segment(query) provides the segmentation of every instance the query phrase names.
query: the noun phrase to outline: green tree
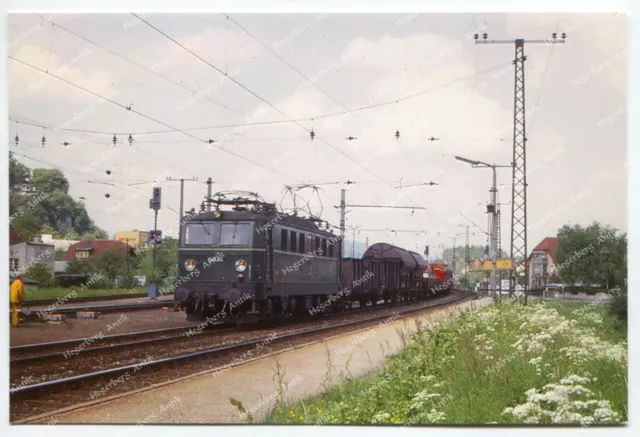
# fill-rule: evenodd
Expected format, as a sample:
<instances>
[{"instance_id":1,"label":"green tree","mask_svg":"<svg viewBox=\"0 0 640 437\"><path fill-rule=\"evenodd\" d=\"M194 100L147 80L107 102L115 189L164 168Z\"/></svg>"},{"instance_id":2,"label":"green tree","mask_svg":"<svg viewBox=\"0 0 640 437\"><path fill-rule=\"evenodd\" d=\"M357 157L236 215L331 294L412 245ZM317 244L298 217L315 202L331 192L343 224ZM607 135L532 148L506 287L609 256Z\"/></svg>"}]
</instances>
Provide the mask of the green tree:
<instances>
[{"instance_id":1,"label":"green tree","mask_svg":"<svg viewBox=\"0 0 640 437\"><path fill-rule=\"evenodd\" d=\"M25 274L27 278L35 280L39 282L39 286L44 288L51 287L55 286L55 281L50 272L45 264L39 263L31 265Z\"/></svg>"},{"instance_id":2,"label":"green tree","mask_svg":"<svg viewBox=\"0 0 640 437\"><path fill-rule=\"evenodd\" d=\"M103 251L97 256L91 256L88 261L92 271L100 273L104 275L112 281L118 276L131 276L135 270L137 262L136 257L131 255L130 251L126 248L115 247L117 248L108 248Z\"/></svg>"},{"instance_id":3,"label":"green tree","mask_svg":"<svg viewBox=\"0 0 640 437\"><path fill-rule=\"evenodd\" d=\"M162 244L158 245L156 249L156 268L155 270L156 278L174 278L177 272L176 268L178 260L178 240L171 237L164 237ZM153 248L152 246L139 251L139 255L138 274L151 279L153 275Z\"/></svg>"},{"instance_id":4,"label":"green tree","mask_svg":"<svg viewBox=\"0 0 640 437\"><path fill-rule=\"evenodd\" d=\"M571 284L579 283L588 284L596 283L601 284L607 288L621 286L627 277L627 241L626 234L620 234L618 230L596 222L586 227L578 225L571 226L566 225L558 230L558 247L555 254L558 275L563 282Z\"/></svg>"},{"instance_id":5,"label":"green tree","mask_svg":"<svg viewBox=\"0 0 640 437\"><path fill-rule=\"evenodd\" d=\"M59 248L55 250L55 261L64 261L64 258L67 252L67 251L61 248Z\"/></svg>"},{"instance_id":6,"label":"green tree","mask_svg":"<svg viewBox=\"0 0 640 437\"><path fill-rule=\"evenodd\" d=\"M61 171L57 169L33 169L31 180L31 185L37 192L44 193L50 193L57 190L67 194L69 189L69 182Z\"/></svg>"},{"instance_id":7,"label":"green tree","mask_svg":"<svg viewBox=\"0 0 640 437\"><path fill-rule=\"evenodd\" d=\"M12 192L16 188L24 185L29 182L30 174L30 169L26 166L18 162L15 158L11 152L9 154L9 188Z\"/></svg>"}]
</instances>

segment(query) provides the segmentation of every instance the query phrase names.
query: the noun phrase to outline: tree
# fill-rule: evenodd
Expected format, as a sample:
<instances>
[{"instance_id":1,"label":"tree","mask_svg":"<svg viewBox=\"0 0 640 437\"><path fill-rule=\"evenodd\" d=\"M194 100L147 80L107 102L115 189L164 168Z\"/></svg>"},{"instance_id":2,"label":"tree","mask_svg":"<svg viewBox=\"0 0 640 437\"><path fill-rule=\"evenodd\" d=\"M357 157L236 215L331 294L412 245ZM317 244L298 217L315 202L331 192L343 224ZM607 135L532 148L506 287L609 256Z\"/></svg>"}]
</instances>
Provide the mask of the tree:
<instances>
[{"instance_id":1,"label":"tree","mask_svg":"<svg viewBox=\"0 0 640 437\"><path fill-rule=\"evenodd\" d=\"M162 244L158 245L156 249L156 267L155 272L156 278L168 277L172 278L177 274L176 267L178 260L178 240L171 237L164 237ZM138 273L149 278L153 277L153 247L151 246L140 251L139 256Z\"/></svg>"},{"instance_id":2,"label":"tree","mask_svg":"<svg viewBox=\"0 0 640 437\"><path fill-rule=\"evenodd\" d=\"M128 247L116 247L114 248L107 248L98 255L89 258L88 263L93 271L103 274L112 281L118 276L131 276L135 270L137 261L135 256L131 255Z\"/></svg>"},{"instance_id":3,"label":"tree","mask_svg":"<svg viewBox=\"0 0 640 437\"><path fill-rule=\"evenodd\" d=\"M44 288L48 287L52 287L55 285L55 281L51 274L46 265L40 263L36 263L31 265L25 274L27 278L35 280L39 282L39 286Z\"/></svg>"},{"instance_id":4,"label":"tree","mask_svg":"<svg viewBox=\"0 0 640 437\"><path fill-rule=\"evenodd\" d=\"M57 248L55 251L55 261L63 261L67 251L61 248Z\"/></svg>"},{"instance_id":5,"label":"tree","mask_svg":"<svg viewBox=\"0 0 640 437\"><path fill-rule=\"evenodd\" d=\"M69 182L61 171L57 169L34 169L32 173L31 182L31 186L37 191L43 193L50 193L56 191L56 190L61 191L65 194L68 194L69 186Z\"/></svg>"},{"instance_id":6,"label":"tree","mask_svg":"<svg viewBox=\"0 0 640 437\"><path fill-rule=\"evenodd\" d=\"M627 247L627 241L626 234L619 234L618 230L595 222L587 227L564 225L558 232L558 246L555 253L557 273L561 280L566 283L573 284L577 283L590 284L596 283L601 284L607 288L621 286L627 277L626 257Z\"/></svg>"},{"instance_id":7,"label":"tree","mask_svg":"<svg viewBox=\"0 0 640 437\"><path fill-rule=\"evenodd\" d=\"M91 240L104 239L108 239L108 235L107 232L99 228L95 227L88 231L83 233L79 238L81 240Z\"/></svg>"},{"instance_id":8,"label":"tree","mask_svg":"<svg viewBox=\"0 0 640 437\"><path fill-rule=\"evenodd\" d=\"M9 154L9 189L12 191L17 188L27 184L29 182L30 174L30 169L26 166L18 162L17 161L11 152Z\"/></svg>"}]
</instances>

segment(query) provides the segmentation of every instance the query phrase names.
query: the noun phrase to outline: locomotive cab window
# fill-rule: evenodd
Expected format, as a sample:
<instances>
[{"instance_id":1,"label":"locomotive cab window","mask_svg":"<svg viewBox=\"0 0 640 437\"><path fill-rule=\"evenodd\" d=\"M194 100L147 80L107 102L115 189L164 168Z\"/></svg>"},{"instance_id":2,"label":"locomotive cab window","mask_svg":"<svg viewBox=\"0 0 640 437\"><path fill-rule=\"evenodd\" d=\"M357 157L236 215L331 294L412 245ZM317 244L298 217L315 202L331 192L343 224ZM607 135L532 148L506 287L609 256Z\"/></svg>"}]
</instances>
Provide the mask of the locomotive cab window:
<instances>
[{"instance_id":1,"label":"locomotive cab window","mask_svg":"<svg viewBox=\"0 0 640 437\"><path fill-rule=\"evenodd\" d=\"M250 245L251 239L251 223L243 223L234 222L230 223L222 223L220 227L220 246L242 246L246 247Z\"/></svg>"},{"instance_id":2,"label":"locomotive cab window","mask_svg":"<svg viewBox=\"0 0 640 437\"><path fill-rule=\"evenodd\" d=\"M297 247L296 246L296 233L295 231L291 231L290 234L290 246L289 250L292 252L296 252Z\"/></svg>"},{"instance_id":3,"label":"locomotive cab window","mask_svg":"<svg viewBox=\"0 0 640 437\"><path fill-rule=\"evenodd\" d=\"M305 235L304 233L300 233L299 235L298 246L298 252L301 253L305 253Z\"/></svg>"},{"instance_id":4,"label":"locomotive cab window","mask_svg":"<svg viewBox=\"0 0 640 437\"><path fill-rule=\"evenodd\" d=\"M323 238L322 241L322 256L326 257L328 252L327 251L327 242L325 238Z\"/></svg>"},{"instance_id":5,"label":"locomotive cab window","mask_svg":"<svg viewBox=\"0 0 640 437\"><path fill-rule=\"evenodd\" d=\"M205 223L201 222L199 223L190 223L185 226L184 244L189 245L213 245L215 242L215 228L216 224L212 223Z\"/></svg>"},{"instance_id":6,"label":"locomotive cab window","mask_svg":"<svg viewBox=\"0 0 640 437\"><path fill-rule=\"evenodd\" d=\"M314 249L315 249L317 255L319 252L319 250L321 246L321 241L320 237L315 236L315 245Z\"/></svg>"},{"instance_id":7,"label":"locomotive cab window","mask_svg":"<svg viewBox=\"0 0 640 437\"><path fill-rule=\"evenodd\" d=\"M334 244L330 242L328 248L329 253L329 257L334 257Z\"/></svg>"},{"instance_id":8,"label":"locomotive cab window","mask_svg":"<svg viewBox=\"0 0 640 437\"><path fill-rule=\"evenodd\" d=\"M281 229L281 235L280 246L280 250L286 251L288 246L287 245L287 237L288 231L285 229Z\"/></svg>"}]
</instances>

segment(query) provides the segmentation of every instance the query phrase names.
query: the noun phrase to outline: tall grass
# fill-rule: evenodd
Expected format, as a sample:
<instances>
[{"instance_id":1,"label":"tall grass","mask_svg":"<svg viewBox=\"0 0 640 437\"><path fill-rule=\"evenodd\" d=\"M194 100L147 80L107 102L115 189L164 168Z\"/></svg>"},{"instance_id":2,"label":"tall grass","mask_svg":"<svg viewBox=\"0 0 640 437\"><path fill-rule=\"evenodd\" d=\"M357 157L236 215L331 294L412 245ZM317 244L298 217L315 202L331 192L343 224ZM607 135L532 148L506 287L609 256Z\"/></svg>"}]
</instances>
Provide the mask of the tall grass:
<instances>
[{"instance_id":1,"label":"tall grass","mask_svg":"<svg viewBox=\"0 0 640 437\"><path fill-rule=\"evenodd\" d=\"M81 289L81 287L72 287L68 288L62 287L40 288L25 286L25 303L31 300L50 299L65 299L83 297L122 295L145 293L147 291L145 287L138 287L131 289Z\"/></svg>"},{"instance_id":2,"label":"tall grass","mask_svg":"<svg viewBox=\"0 0 640 437\"><path fill-rule=\"evenodd\" d=\"M372 423L401 424L569 423L580 424L623 422L627 420L627 360L624 333L613 329L613 321L603 307L574 302L560 303L535 302L525 307L502 304L475 312L466 312L456 319L429 327L419 326L409 347L389 360L381 371L359 379L348 381L323 393L304 400L306 414L302 415L301 403L282 405L263 419L267 423L368 424Z\"/></svg>"}]
</instances>

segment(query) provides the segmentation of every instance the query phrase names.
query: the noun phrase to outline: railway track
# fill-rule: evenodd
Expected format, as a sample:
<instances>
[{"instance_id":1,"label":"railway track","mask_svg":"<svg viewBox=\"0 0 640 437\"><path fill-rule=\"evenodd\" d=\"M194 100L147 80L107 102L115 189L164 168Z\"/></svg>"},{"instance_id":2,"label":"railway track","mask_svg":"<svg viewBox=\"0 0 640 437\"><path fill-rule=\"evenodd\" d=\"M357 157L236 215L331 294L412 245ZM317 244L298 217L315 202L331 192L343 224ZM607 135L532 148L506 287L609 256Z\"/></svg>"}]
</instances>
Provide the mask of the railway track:
<instances>
[{"instance_id":1,"label":"railway track","mask_svg":"<svg viewBox=\"0 0 640 437\"><path fill-rule=\"evenodd\" d=\"M15 421L37 413L42 413L83 402L148 386L157 382L170 380L206 370L231 367L244 359L303 343L324 338L329 334L378 323L390 317L388 310L399 307L408 307L394 311L398 318L429 309L433 309L470 299L471 295L461 292L453 292L449 295L428 301L415 302L381 306L371 312L380 313L372 316L362 312L359 318L312 328L296 329L289 332L270 332L265 337L265 332L236 341L230 336L226 339L216 336L213 340L228 341L222 344L209 344L199 336L190 337L193 344L185 346L179 353L169 356L160 349L156 355L147 355L148 359L125 363L108 362L106 366L92 366L93 371L57 377L34 383L19 383L10 390L11 400L11 420ZM155 340L169 345L177 351L179 347L173 340ZM16 384L19 373L15 373L12 359L12 381ZM152 342L138 344L142 347L141 353L145 353ZM93 355L93 360L99 362L107 353ZM128 350L131 344L119 343L119 350ZM35 366L47 363L48 357L43 362L31 357ZM24 381L30 370L26 370L21 375ZM16 367L36 370L23 364ZM254 349L259 349L263 353L253 354ZM186 341L183 334L181 341ZM245 357L238 361L238 356ZM45 371L49 366L42 366Z\"/></svg>"},{"instance_id":2,"label":"railway track","mask_svg":"<svg viewBox=\"0 0 640 437\"><path fill-rule=\"evenodd\" d=\"M109 351L118 349L172 341L182 338L196 327L192 325L179 327L152 330L98 337L94 337L10 347L10 366L21 365L44 361L54 361L71 356L67 352L79 349L72 355L80 355L85 356L92 353ZM236 328L224 328L228 324L218 323L211 326L209 330L202 332L206 335ZM78 348L83 345L91 345L91 347Z\"/></svg>"},{"instance_id":3,"label":"railway track","mask_svg":"<svg viewBox=\"0 0 640 437\"><path fill-rule=\"evenodd\" d=\"M164 307L170 307L176 304L173 300L155 300L157 301L146 302L124 303L116 304L90 305L84 305L69 307L59 307L31 309L29 307L32 303L25 304L28 308L20 310L21 316L31 320L41 319L39 314L64 314L70 316L74 316L77 312L84 311L94 311L103 313L124 312L153 309Z\"/></svg>"}]
</instances>

